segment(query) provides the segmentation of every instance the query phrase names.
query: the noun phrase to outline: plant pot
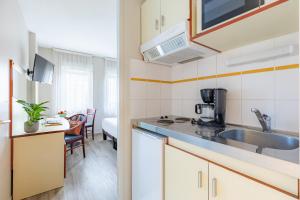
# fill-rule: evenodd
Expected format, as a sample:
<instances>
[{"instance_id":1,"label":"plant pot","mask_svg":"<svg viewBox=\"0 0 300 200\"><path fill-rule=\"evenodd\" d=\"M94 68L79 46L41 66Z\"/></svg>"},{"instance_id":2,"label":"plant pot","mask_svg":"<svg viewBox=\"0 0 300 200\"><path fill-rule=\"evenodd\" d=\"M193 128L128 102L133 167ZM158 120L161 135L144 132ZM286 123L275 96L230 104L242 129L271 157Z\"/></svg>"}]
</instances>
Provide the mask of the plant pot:
<instances>
[{"instance_id":1,"label":"plant pot","mask_svg":"<svg viewBox=\"0 0 300 200\"><path fill-rule=\"evenodd\" d=\"M31 123L25 122L24 125L24 131L27 133L32 133L38 131L39 127L39 122L34 122L30 124Z\"/></svg>"}]
</instances>

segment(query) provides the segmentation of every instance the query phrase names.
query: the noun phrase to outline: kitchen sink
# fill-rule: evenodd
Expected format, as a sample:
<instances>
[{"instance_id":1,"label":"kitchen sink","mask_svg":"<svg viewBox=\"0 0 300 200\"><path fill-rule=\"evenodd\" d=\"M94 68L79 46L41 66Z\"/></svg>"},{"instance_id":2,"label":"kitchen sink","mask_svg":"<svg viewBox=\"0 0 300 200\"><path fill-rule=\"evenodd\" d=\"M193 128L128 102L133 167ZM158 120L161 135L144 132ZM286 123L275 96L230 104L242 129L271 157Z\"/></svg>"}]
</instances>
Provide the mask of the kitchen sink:
<instances>
[{"instance_id":1,"label":"kitchen sink","mask_svg":"<svg viewBox=\"0 0 300 200\"><path fill-rule=\"evenodd\" d=\"M281 135L274 133L267 133L251 130L238 129L234 129L232 130L228 130L220 133L219 135L221 138L233 140L241 142L258 146L257 150L256 151L257 153L261 153L263 148L269 148L283 150L292 150L298 148L299 148L299 142L298 138L289 136Z\"/></svg>"}]
</instances>

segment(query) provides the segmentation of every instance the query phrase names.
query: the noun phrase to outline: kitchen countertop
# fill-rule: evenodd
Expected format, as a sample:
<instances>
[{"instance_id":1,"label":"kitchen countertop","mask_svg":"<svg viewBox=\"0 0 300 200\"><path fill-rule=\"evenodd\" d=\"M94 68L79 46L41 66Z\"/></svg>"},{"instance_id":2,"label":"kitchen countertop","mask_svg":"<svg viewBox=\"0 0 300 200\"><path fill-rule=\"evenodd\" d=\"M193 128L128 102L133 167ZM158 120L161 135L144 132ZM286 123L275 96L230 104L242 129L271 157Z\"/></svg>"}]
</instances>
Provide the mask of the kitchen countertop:
<instances>
[{"instance_id":1,"label":"kitchen countertop","mask_svg":"<svg viewBox=\"0 0 300 200\"><path fill-rule=\"evenodd\" d=\"M193 125L190 121L183 123L175 123L167 125L158 123L159 117L154 118L140 119L134 120L134 125L140 128L182 141L225 155L262 167L295 177L300 178L299 148L292 150L280 150L268 148L264 148L261 153L256 153L257 146L229 139L225 139L218 136L219 133L225 130L238 129L248 129L243 127L231 125L227 125L226 128L201 127L197 125ZM179 116L169 116L168 119L173 120ZM265 133L269 135L273 133Z\"/></svg>"},{"instance_id":2,"label":"kitchen countertop","mask_svg":"<svg viewBox=\"0 0 300 200\"><path fill-rule=\"evenodd\" d=\"M28 133L24 132L24 122L22 121L18 121L20 122L14 121L13 124L14 128L13 131L12 138L24 137L40 135L45 134L50 134L63 132L68 129L69 129L70 126L68 120L64 119L65 118L60 118L60 123L63 125L49 126L48 126L44 124L40 124L39 129L38 131L32 133Z\"/></svg>"}]
</instances>

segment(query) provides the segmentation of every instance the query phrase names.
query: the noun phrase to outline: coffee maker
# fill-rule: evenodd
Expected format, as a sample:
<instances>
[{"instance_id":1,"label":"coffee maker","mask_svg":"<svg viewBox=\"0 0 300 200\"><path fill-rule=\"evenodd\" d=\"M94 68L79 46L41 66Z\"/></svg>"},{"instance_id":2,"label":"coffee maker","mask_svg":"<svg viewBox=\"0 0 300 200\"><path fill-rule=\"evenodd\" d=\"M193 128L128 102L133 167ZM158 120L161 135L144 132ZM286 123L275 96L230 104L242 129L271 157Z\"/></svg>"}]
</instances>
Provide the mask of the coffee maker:
<instances>
[{"instance_id":1,"label":"coffee maker","mask_svg":"<svg viewBox=\"0 0 300 200\"><path fill-rule=\"evenodd\" d=\"M197 124L201 126L218 127L225 127L225 122L226 102L226 98L227 90L225 89L220 88L217 88L213 89L203 89L200 91L201 95L201 97L204 103L195 105L195 113L200 114L200 118L197 122Z\"/></svg>"}]
</instances>

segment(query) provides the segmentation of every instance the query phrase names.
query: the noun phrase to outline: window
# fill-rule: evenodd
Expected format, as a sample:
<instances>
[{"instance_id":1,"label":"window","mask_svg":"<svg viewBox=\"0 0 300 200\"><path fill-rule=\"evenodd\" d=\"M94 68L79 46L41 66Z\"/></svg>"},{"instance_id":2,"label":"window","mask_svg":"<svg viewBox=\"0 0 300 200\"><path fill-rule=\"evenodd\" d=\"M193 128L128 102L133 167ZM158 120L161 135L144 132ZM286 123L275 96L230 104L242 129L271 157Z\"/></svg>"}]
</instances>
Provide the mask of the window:
<instances>
[{"instance_id":1,"label":"window","mask_svg":"<svg viewBox=\"0 0 300 200\"><path fill-rule=\"evenodd\" d=\"M93 71L91 66L80 66L62 65L61 88L61 96L60 94L61 108L62 110L66 110L70 113L85 113L87 109L92 107L93 103Z\"/></svg>"},{"instance_id":2,"label":"window","mask_svg":"<svg viewBox=\"0 0 300 200\"><path fill-rule=\"evenodd\" d=\"M55 114L59 111L63 111L66 110L69 114L82 113L86 113L87 108L93 108L93 66L92 57L79 54L71 54L63 52L59 52L55 51L55 73L53 85L53 108L54 106L53 114Z\"/></svg>"}]
</instances>

